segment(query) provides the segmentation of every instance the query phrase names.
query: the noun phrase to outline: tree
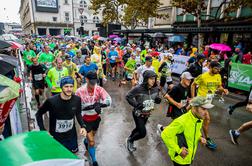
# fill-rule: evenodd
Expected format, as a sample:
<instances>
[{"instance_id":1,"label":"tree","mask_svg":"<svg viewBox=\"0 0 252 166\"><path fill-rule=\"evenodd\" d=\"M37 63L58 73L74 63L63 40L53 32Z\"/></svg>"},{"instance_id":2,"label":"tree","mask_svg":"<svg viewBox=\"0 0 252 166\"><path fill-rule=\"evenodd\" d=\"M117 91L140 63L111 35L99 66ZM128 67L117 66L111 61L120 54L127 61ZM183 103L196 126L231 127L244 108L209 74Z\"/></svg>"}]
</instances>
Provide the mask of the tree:
<instances>
[{"instance_id":1,"label":"tree","mask_svg":"<svg viewBox=\"0 0 252 166\"><path fill-rule=\"evenodd\" d=\"M141 24L143 25L147 25L149 16L150 17L163 18L167 18L169 14L159 14L158 12L158 8L162 5L159 0L136 0L138 1L132 0L91 0L91 4L90 9L94 10L97 13L101 11L102 11L103 18L102 22L105 26L106 25L111 22L117 23L121 24L127 28L135 29L137 25ZM120 7L124 7L123 12L119 11Z\"/></svg>"},{"instance_id":2,"label":"tree","mask_svg":"<svg viewBox=\"0 0 252 166\"><path fill-rule=\"evenodd\" d=\"M252 7L252 1L250 0L223 0L218 8L216 13L215 16L207 15L203 15L202 13L206 11L208 1L204 0L185 0L187 1L181 0L172 0L172 5L175 7L183 9L181 15L188 14L190 14L196 17L197 21L197 27L200 28L201 26L202 16L205 16L214 17L214 21L218 21L222 18L220 18L221 14L223 19L229 20L230 17L227 15L231 12L233 12L235 11L242 6L248 6ZM199 49L202 43L202 36L199 32L198 35L198 47ZM225 5L225 7L223 11L221 13L221 7L222 9L223 5ZM219 15L217 14L220 13Z\"/></svg>"}]
</instances>

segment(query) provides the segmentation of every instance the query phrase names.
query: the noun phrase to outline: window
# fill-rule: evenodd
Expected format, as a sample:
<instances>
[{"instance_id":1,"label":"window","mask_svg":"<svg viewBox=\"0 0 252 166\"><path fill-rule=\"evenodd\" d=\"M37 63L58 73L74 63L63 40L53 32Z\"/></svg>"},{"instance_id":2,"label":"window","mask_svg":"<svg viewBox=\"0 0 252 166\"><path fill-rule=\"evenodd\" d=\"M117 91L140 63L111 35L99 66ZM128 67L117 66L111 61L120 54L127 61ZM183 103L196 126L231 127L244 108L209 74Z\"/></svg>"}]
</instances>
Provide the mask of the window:
<instances>
[{"instance_id":1,"label":"window","mask_svg":"<svg viewBox=\"0 0 252 166\"><path fill-rule=\"evenodd\" d=\"M68 1L69 0L64 0L64 4L69 4Z\"/></svg>"},{"instance_id":2,"label":"window","mask_svg":"<svg viewBox=\"0 0 252 166\"><path fill-rule=\"evenodd\" d=\"M100 22L98 17L96 16L94 16L93 19L93 23L99 23Z\"/></svg>"},{"instance_id":3,"label":"window","mask_svg":"<svg viewBox=\"0 0 252 166\"><path fill-rule=\"evenodd\" d=\"M80 2L80 7L83 7L81 8L87 7L87 5L86 1L82 0Z\"/></svg>"},{"instance_id":4,"label":"window","mask_svg":"<svg viewBox=\"0 0 252 166\"><path fill-rule=\"evenodd\" d=\"M53 17L53 21L56 22L57 21L57 17Z\"/></svg>"},{"instance_id":5,"label":"window","mask_svg":"<svg viewBox=\"0 0 252 166\"><path fill-rule=\"evenodd\" d=\"M70 21L69 12L65 12L65 21L68 22Z\"/></svg>"},{"instance_id":6,"label":"window","mask_svg":"<svg viewBox=\"0 0 252 166\"><path fill-rule=\"evenodd\" d=\"M87 17L85 16L80 16L80 22L86 23L87 21Z\"/></svg>"}]
</instances>

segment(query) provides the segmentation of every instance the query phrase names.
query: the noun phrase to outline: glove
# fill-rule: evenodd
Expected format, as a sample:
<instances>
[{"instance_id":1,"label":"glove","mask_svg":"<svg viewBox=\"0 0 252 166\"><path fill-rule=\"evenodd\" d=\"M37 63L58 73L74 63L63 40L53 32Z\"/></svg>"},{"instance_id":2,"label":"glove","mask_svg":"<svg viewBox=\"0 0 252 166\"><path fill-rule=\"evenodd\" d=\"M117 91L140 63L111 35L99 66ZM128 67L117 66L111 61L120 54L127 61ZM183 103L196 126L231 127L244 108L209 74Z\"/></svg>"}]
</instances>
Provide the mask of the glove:
<instances>
[{"instance_id":1,"label":"glove","mask_svg":"<svg viewBox=\"0 0 252 166\"><path fill-rule=\"evenodd\" d=\"M161 102L161 98L160 97L156 97L154 101L155 104L160 104Z\"/></svg>"},{"instance_id":2,"label":"glove","mask_svg":"<svg viewBox=\"0 0 252 166\"><path fill-rule=\"evenodd\" d=\"M95 103L94 106L94 110L95 110L97 114L101 114L101 108L100 103Z\"/></svg>"},{"instance_id":3,"label":"glove","mask_svg":"<svg viewBox=\"0 0 252 166\"><path fill-rule=\"evenodd\" d=\"M137 110L142 110L144 108L143 103L138 103L136 107Z\"/></svg>"}]
</instances>

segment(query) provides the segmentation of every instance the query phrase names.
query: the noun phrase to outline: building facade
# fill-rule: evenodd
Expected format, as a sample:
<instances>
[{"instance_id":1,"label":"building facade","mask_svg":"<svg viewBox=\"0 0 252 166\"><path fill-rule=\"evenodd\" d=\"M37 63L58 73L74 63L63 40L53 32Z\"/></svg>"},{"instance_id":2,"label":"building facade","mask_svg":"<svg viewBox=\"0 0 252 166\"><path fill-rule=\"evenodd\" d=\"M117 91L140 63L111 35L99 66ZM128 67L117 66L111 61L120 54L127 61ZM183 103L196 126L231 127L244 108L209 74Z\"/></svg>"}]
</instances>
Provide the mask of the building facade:
<instances>
[{"instance_id":1,"label":"building facade","mask_svg":"<svg viewBox=\"0 0 252 166\"><path fill-rule=\"evenodd\" d=\"M19 10L22 27L26 34L51 35L58 35L63 34L74 35L78 35L78 31L81 26L81 20L85 24L83 25L84 29L86 35L93 35L94 32L97 32L96 24L100 22L101 18L101 14L95 15L93 10L89 10L90 2L89 0L21 0L21 4ZM84 9L82 13L80 12L80 8Z\"/></svg>"},{"instance_id":2,"label":"building facade","mask_svg":"<svg viewBox=\"0 0 252 166\"><path fill-rule=\"evenodd\" d=\"M78 34L78 31L81 26L81 22L83 22L83 26L85 34L90 36L94 35L94 33L98 32L98 30L96 24L100 23L102 19L102 17L101 13L99 13L95 15L93 11L89 9L90 4L90 0L73 0L73 21L75 32L75 34Z\"/></svg>"},{"instance_id":3,"label":"building facade","mask_svg":"<svg viewBox=\"0 0 252 166\"><path fill-rule=\"evenodd\" d=\"M152 21L154 21L154 26L153 24L152 28L171 28L173 23L176 21L176 12L175 14L176 8L171 5L171 0L161 0L159 1L163 4L158 8L158 13L161 14L167 14L170 16L167 18L153 18Z\"/></svg>"}]
</instances>

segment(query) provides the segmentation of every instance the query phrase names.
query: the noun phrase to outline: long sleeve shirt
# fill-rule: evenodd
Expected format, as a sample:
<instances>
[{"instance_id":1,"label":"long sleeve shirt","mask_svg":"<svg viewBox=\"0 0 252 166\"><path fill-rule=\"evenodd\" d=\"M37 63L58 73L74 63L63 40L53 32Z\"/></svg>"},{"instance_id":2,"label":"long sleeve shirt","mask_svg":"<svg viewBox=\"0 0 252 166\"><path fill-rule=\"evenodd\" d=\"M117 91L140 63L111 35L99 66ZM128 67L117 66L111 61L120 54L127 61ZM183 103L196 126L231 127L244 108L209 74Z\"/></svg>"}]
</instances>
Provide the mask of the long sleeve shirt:
<instances>
[{"instance_id":1,"label":"long sleeve shirt","mask_svg":"<svg viewBox=\"0 0 252 166\"><path fill-rule=\"evenodd\" d=\"M36 119L40 130L45 130L42 115L46 113L47 112L49 112L49 131L52 136L57 139L66 139L71 138L71 137L76 135L75 121L75 117L82 128L85 128L85 125L82 119L81 112L81 100L79 96L74 95L68 100L64 100L59 96L61 95L58 95L51 97L45 101L45 102L37 112L36 115Z\"/></svg>"}]
</instances>

